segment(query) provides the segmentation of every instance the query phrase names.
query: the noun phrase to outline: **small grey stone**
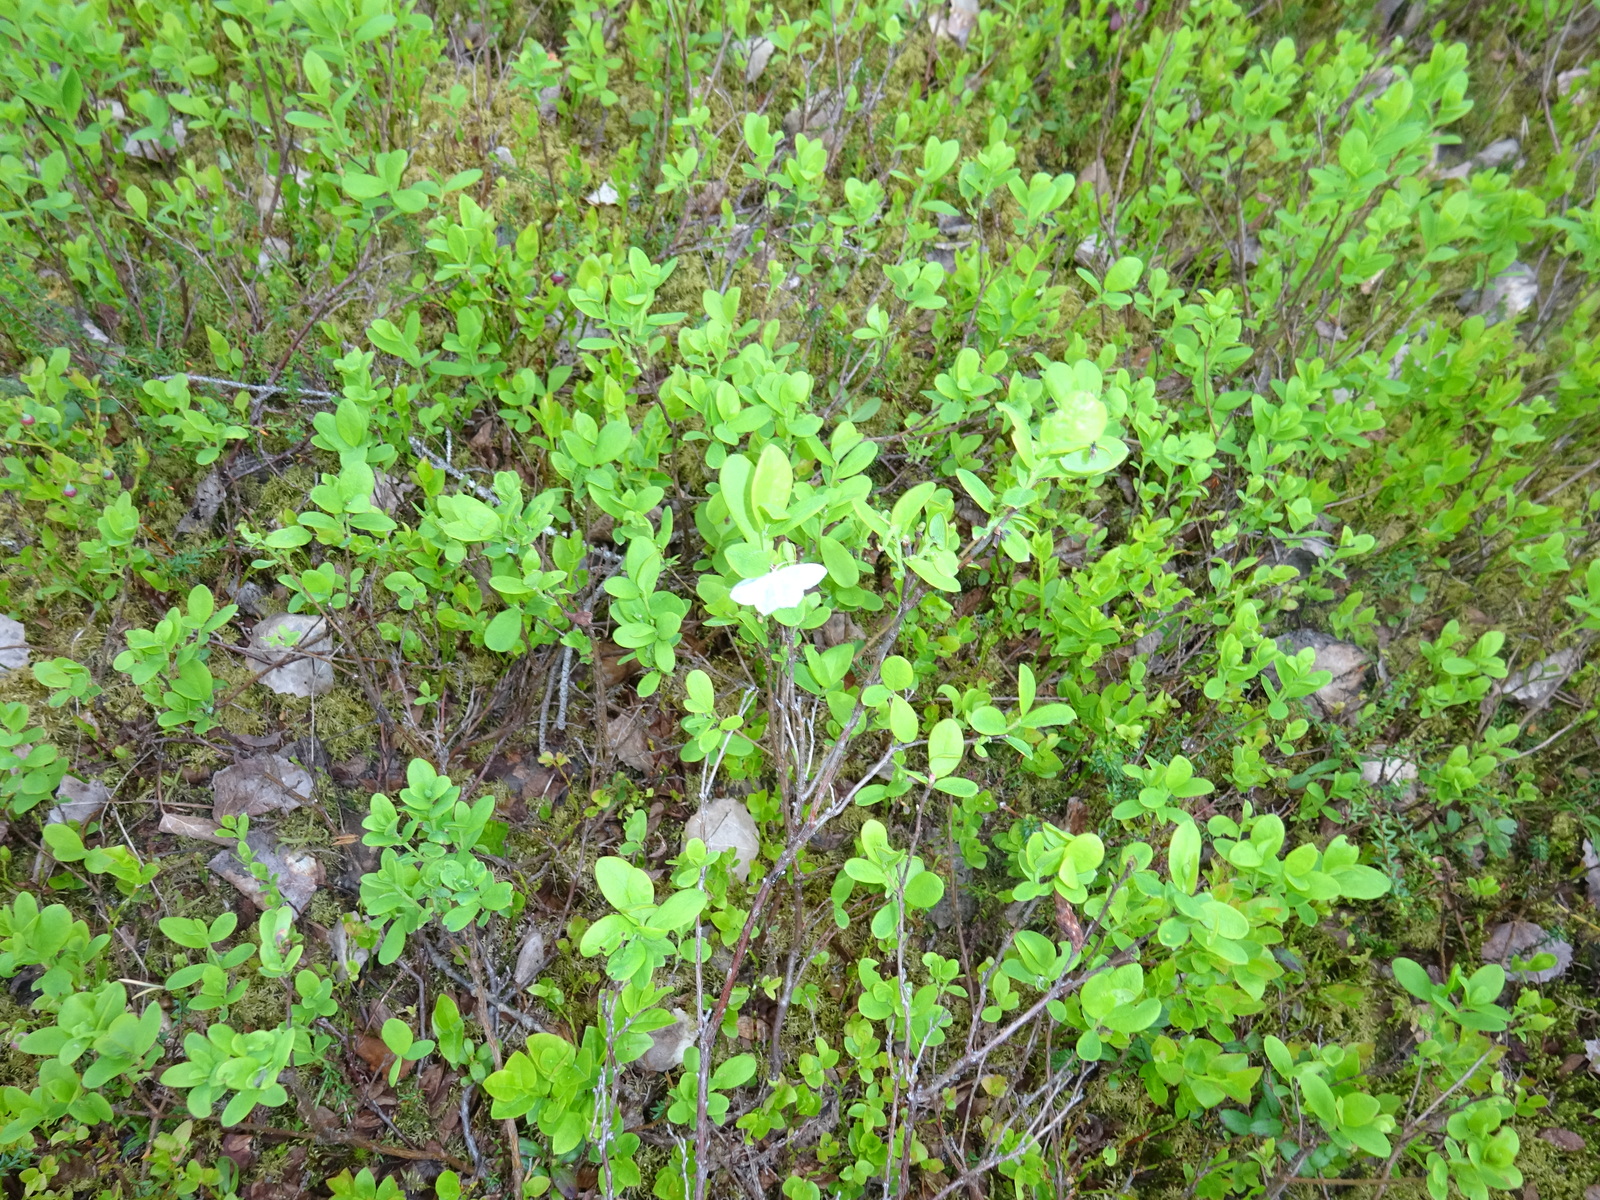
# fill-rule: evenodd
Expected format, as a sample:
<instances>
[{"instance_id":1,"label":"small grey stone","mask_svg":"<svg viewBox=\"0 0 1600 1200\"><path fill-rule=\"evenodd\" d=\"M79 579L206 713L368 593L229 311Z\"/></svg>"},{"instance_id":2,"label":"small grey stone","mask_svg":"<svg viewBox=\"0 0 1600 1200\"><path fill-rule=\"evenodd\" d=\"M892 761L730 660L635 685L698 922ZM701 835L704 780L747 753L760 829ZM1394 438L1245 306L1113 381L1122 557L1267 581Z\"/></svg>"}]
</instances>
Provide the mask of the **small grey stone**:
<instances>
[{"instance_id":1,"label":"small grey stone","mask_svg":"<svg viewBox=\"0 0 1600 1200\"><path fill-rule=\"evenodd\" d=\"M247 580L238 587L233 601L242 613L255 618L260 618L264 611L262 604L266 594L258 584Z\"/></svg>"},{"instance_id":2,"label":"small grey stone","mask_svg":"<svg viewBox=\"0 0 1600 1200\"><path fill-rule=\"evenodd\" d=\"M748 881L750 866L760 854L759 831L746 806L736 798L722 798L713 800L685 822L684 843L699 838L714 855L726 849L735 850L735 859L732 873L742 882Z\"/></svg>"},{"instance_id":3,"label":"small grey stone","mask_svg":"<svg viewBox=\"0 0 1600 1200\"><path fill-rule=\"evenodd\" d=\"M1368 657L1359 647L1314 630L1295 630L1278 639L1280 648L1286 653L1296 653L1308 647L1315 651L1314 670L1326 670L1332 674L1332 679L1306 698L1313 712L1320 717L1331 718L1349 712L1359 695L1369 663Z\"/></svg>"},{"instance_id":4,"label":"small grey stone","mask_svg":"<svg viewBox=\"0 0 1600 1200\"><path fill-rule=\"evenodd\" d=\"M1576 648L1567 648L1556 652L1539 661L1509 674L1502 685L1504 693L1520 703L1531 706L1545 704L1579 665L1580 651Z\"/></svg>"},{"instance_id":5,"label":"small grey stone","mask_svg":"<svg viewBox=\"0 0 1600 1200\"><path fill-rule=\"evenodd\" d=\"M1521 150L1519 141L1515 138L1507 138L1493 142L1475 155L1473 160L1480 168L1493 169L1516 160Z\"/></svg>"},{"instance_id":6,"label":"small grey stone","mask_svg":"<svg viewBox=\"0 0 1600 1200\"><path fill-rule=\"evenodd\" d=\"M1539 294L1539 282L1533 268L1519 261L1511 264L1493 278L1480 294L1472 292L1465 293L1457 307L1469 316L1483 316L1488 324L1495 324L1516 317L1534 304Z\"/></svg>"},{"instance_id":7,"label":"small grey stone","mask_svg":"<svg viewBox=\"0 0 1600 1200\"><path fill-rule=\"evenodd\" d=\"M674 1023L651 1032L652 1047L636 1062L642 1069L654 1073L664 1073L680 1067L683 1063L685 1051L694 1044L694 1029L687 1014L680 1008L675 1008L671 1011L676 1019Z\"/></svg>"},{"instance_id":8,"label":"small grey stone","mask_svg":"<svg viewBox=\"0 0 1600 1200\"><path fill-rule=\"evenodd\" d=\"M0 616L0 670L13 670L26 667L30 660L30 647L27 641L26 632L22 623L8 616Z\"/></svg>"},{"instance_id":9,"label":"small grey stone","mask_svg":"<svg viewBox=\"0 0 1600 1200\"><path fill-rule=\"evenodd\" d=\"M206 532L211 526L226 496L226 487L221 471L214 469L200 479L188 510L175 526L175 532L182 535Z\"/></svg>"},{"instance_id":10,"label":"small grey stone","mask_svg":"<svg viewBox=\"0 0 1600 1200\"><path fill-rule=\"evenodd\" d=\"M754 84L764 72L776 48L775 43L764 37L758 37L750 40L746 48L746 64L745 77L747 83Z\"/></svg>"},{"instance_id":11,"label":"small grey stone","mask_svg":"<svg viewBox=\"0 0 1600 1200\"><path fill-rule=\"evenodd\" d=\"M1591 841L1585 838L1582 846L1586 888L1590 904L1600 909L1600 855Z\"/></svg>"},{"instance_id":12,"label":"small grey stone","mask_svg":"<svg viewBox=\"0 0 1600 1200\"><path fill-rule=\"evenodd\" d=\"M334 687L334 669L324 658L333 650L326 622L322 618L307 614L280 614L266 618L257 626L246 654L255 662L268 668L259 681L277 694L305 697L327 693Z\"/></svg>"},{"instance_id":13,"label":"small grey stone","mask_svg":"<svg viewBox=\"0 0 1600 1200\"><path fill-rule=\"evenodd\" d=\"M1419 772L1416 764L1400 758L1385 758L1363 761L1359 769L1364 782L1373 787L1398 787L1402 803L1408 803L1415 799L1418 790L1417 783Z\"/></svg>"},{"instance_id":14,"label":"small grey stone","mask_svg":"<svg viewBox=\"0 0 1600 1200\"><path fill-rule=\"evenodd\" d=\"M314 735L309 735L291 742L282 749L281 753L283 757L293 760L311 771L328 771L331 766L331 758L323 741Z\"/></svg>"}]
</instances>

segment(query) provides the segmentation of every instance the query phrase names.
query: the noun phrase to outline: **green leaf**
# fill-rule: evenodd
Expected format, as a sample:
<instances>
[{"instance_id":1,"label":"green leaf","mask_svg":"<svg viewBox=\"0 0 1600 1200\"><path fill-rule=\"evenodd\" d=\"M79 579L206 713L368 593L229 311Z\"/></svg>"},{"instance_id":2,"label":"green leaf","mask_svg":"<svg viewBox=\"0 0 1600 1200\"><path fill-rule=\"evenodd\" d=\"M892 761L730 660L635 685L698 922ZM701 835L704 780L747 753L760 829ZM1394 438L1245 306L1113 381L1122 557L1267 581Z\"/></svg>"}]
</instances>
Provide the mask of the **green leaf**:
<instances>
[{"instance_id":1,"label":"green leaf","mask_svg":"<svg viewBox=\"0 0 1600 1200\"><path fill-rule=\"evenodd\" d=\"M1172 835L1169 847L1168 866L1173 882L1186 894L1192 895L1197 885L1201 848L1201 834L1198 826L1193 820L1180 822Z\"/></svg>"},{"instance_id":2,"label":"green leaf","mask_svg":"<svg viewBox=\"0 0 1600 1200\"><path fill-rule=\"evenodd\" d=\"M1395 980L1406 990L1418 998L1424 1000L1431 1000L1434 993L1434 986L1425 969L1413 960L1401 957L1393 960L1392 969Z\"/></svg>"},{"instance_id":3,"label":"green leaf","mask_svg":"<svg viewBox=\"0 0 1600 1200\"><path fill-rule=\"evenodd\" d=\"M909 661L900 655L887 655L880 665L880 679L885 686L896 692L905 692L915 685L915 673Z\"/></svg>"},{"instance_id":4,"label":"green leaf","mask_svg":"<svg viewBox=\"0 0 1600 1200\"><path fill-rule=\"evenodd\" d=\"M787 455L774 443L769 442L762 450L751 481L751 499L755 509L769 520L785 517L793 483L793 472Z\"/></svg>"},{"instance_id":5,"label":"green leaf","mask_svg":"<svg viewBox=\"0 0 1600 1200\"><path fill-rule=\"evenodd\" d=\"M902 696L895 695L890 698L888 720L889 728L896 741L902 743L909 743L915 741L919 726L916 713Z\"/></svg>"},{"instance_id":6,"label":"green leaf","mask_svg":"<svg viewBox=\"0 0 1600 1200\"><path fill-rule=\"evenodd\" d=\"M904 902L913 909L929 909L935 906L943 896L946 887L941 876L931 871L924 871L911 877L905 885Z\"/></svg>"},{"instance_id":7,"label":"green leaf","mask_svg":"<svg viewBox=\"0 0 1600 1200\"><path fill-rule=\"evenodd\" d=\"M1303 1069L1297 1079L1308 1108L1330 1129L1336 1128L1338 1119L1334 1096L1327 1084L1316 1074L1308 1069Z\"/></svg>"},{"instance_id":8,"label":"green leaf","mask_svg":"<svg viewBox=\"0 0 1600 1200\"><path fill-rule=\"evenodd\" d=\"M1142 274L1144 266L1142 259L1132 256L1125 256L1117 260L1108 270L1104 279L1104 289L1109 292L1128 292L1137 284Z\"/></svg>"},{"instance_id":9,"label":"green leaf","mask_svg":"<svg viewBox=\"0 0 1600 1200\"><path fill-rule=\"evenodd\" d=\"M682 890L669 897L656 911L649 921L649 927L667 932L678 932L690 926L703 910L708 898L704 892L696 890Z\"/></svg>"},{"instance_id":10,"label":"green leaf","mask_svg":"<svg viewBox=\"0 0 1600 1200\"><path fill-rule=\"evenodd\" d=\"M722 1090L741 1086L754 1076L757 1066L755 1056L748 1054L741 1054L727 1060L715 1069L709 1082L712 1089Z\"/></svg>"},{"instance_id":11,"label":"green leaf","mask_svg":"<svg viewBox=\"0 0 1600 1200\"><path fill-rule=\"evenodd\" d=\"M83 86L79 75L75 67L67 66L61 72L58 79L59 97L56 109L62 120L70 124L75 123L83 101Z\"/></svg>"},{"instance_id":12,"label":"green leaf","mask_svg":"<svg viewBox=\"0 0 1600 1200\"><path fill-rule=\"evenodd\" d=\"M511 651L518 645L523 625L523 614L521 608L513 607L501 611L490 622L485 631L484 642L486 648L497 653L506 653Z\"/></svg>"},{"instance_id":13,"label":"green leaf","mask_svg":"<svg viewBox=\"0 0 1600 1200\"><path fill-rule=\"evenodd\" d=\"M993 515L995 506L995 498L990 488L977 476L963 467L956 471L957 478L971 497L985 513Z\"/></svg>"},{"instance_id":14,"label":"green leaf","mask_svg":"<svg viewBox=\"0 0 1600 1200\"><path fill-rule=\"evenodd\" d=\"M381 1038L387 1048L395 1055L403 1057L411 1047L414 1040L413 1033L406 1022L397 1018L389 1018L384 1023L380 1032Z\"/></svg>"},{"instance_id":15,"label":"green leaf","mask_svg":"<svg viewBox=\"0 0 1600 1200\"><path fill-rule=\"evenodd\" d=\"M929 735L928 750L929 774L934 780L950 774L958 767L964 754L964 741L961 723L952 718L946 718L937 723Z\"/></svg>"},{"instance_id":16,"label":"green leaf","mask_svg":"<svg viewBox=\"0 0 1600 1200\"><path fill-rule=\"evenodd\" d=\"M598 859L594 869L596 880L607 901L617 910L625 913L653 903L654 896L653 885L648 875L621 858L608 856Z\"/></svg>"},{"instance_id":17,"label":"green leaf","mask_svg":"<svg viewBox=\"0 0 1600 1200\"><path fill-rule=\"evenodd\" d=\"M848 588L856 585L860 577L860 569L855 560L838 540L830 536L824 535L819 540L818 545L823 564L827 568L830 578L841 587Z\"/></svg>"}]
</instances>

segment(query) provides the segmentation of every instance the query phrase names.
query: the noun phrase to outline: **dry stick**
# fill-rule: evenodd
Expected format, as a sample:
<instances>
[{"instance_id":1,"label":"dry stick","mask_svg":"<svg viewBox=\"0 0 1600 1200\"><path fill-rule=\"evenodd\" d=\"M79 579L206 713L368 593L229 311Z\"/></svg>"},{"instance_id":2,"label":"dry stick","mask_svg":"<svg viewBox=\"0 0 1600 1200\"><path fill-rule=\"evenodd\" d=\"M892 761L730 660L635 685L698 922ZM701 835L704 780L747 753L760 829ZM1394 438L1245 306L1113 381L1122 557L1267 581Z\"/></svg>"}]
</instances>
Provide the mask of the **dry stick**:
<instances>
[{"instance_id":1,"label":"dry stick","mask_svg":"<svg viewBox=\"0 0 1600 1200\"><path fill-rule=\"evenodd\" d=\"M443 1151L420 1150L377 1143L361 1136L342 1132L331 1138L317 1133L285 1129L250 1123L237 1123L231 1129L268 1137L280 1138L288 1140L347 1145L386 1156L414 1161L442 1161L457 1171L471 1170L469 1164Z\"/></svg>"},{"instance_id":2,"label":"dry stick","mask_svg":"<svg viewBox=\"0 0 1600 1200\"><path fill-rule=\"evenodd\" d=\"M490 1020L487 1002L488 993L484 983L479 958L476 936L474 936L468 959L468 963L475 985L473 990L479 1017L491 1050L492 1058L497 1071L503 1070L504 1066L499 1039ZM515 1118L508 1117L502 1122L511 1159L512 1195L518 1198L522 1197L524 1179L520 1155L520 1142Z\"/></svg>"},{"instance_id":3,"label":"dry stick","mask_svg":"<svg viewBox=\"0 0 1600 1200\"><path fill-rule=\"evenodd\" d=\"M709 1141L707 1114L711 1050L756 925L778 879L784 875L806 845L826 823L845 809L855 792L823 809L819 807L841 768L849 740L865 715L865 706L860 699L801 802L812 809L812 815L785 848L777 863L764 879L734 947L719 999L701 1030L695 1149L696 1154L694 1200L704 1200L708 1176L705 1160ZM866 686L876 681L882 663L911 610L921 598L921 589L906 593L866 676ZM892 749L879 760L881 765L889 760ZM864 778L875 777L876 767Z\"/></svg>"}]
</instances>

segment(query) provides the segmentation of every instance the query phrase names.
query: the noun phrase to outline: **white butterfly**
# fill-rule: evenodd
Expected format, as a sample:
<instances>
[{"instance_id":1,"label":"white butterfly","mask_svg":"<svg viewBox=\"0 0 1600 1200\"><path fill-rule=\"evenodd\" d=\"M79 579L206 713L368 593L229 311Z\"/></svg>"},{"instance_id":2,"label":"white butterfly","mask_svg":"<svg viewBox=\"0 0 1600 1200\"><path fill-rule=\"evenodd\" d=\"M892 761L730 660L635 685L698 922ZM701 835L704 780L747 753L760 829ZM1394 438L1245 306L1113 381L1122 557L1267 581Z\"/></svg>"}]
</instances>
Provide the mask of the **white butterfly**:
<instances>
[{"instance_id":1,"label":"white butterfly","mask_svg":"<svg viewBox=\"0 0 1600 1200\"><path fill-rule=\"evenodd\" d=\"M760 577L741 581L731 589L730 596L737 603L753 606L761 615L769 615L779 609L794 607L800 603L806 591L820 583L827 573L826 566L812 563L798 563L779 567Z\"/></svg>"}]
</instances>

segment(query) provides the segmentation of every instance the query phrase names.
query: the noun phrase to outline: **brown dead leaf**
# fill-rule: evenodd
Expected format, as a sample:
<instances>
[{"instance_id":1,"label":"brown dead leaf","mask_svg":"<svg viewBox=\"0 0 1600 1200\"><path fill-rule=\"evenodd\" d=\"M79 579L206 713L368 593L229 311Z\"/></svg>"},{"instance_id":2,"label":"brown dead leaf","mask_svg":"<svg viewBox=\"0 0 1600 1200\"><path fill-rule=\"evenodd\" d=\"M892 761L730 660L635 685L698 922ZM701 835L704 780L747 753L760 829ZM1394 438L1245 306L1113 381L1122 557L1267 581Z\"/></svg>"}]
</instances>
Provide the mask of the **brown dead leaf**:
<instances>
[{"instance_id":1,"label":"brown dead leaf","mask_svg":"<svg viewBox=\"0 0 1600 1200\"><path fill-rule=\"evenodd\" d=\"M1075 910L1070 902L1057 891L1054 895L1056 920L1058 927L1071 943L1075 950L1082 950L1086 936Z\"/></svg>"},{"instance_id":2,"label":"brown dead leaf","mask_svg":"<svg viewBox=\"0 0 1600 1200\"><path fill-rule=\"evenodd\" d=\"M450 1090L456 1078L456 1073L442 1063L436 1062L426 1067L417 1078L430 1113L437 1118L450 1107Z\"/></svg>"},{"instance_id":3,"label":"brown dead leaf","mask_svg":"<svg viewBox=\"0 0 1600 1200\"><path fill-rule=\"evenodd\" d=\"M395 1059L395 1055L380 1038L365 1034L359 1034L352 1040L352 1048L374 1077L385 1077ZM406 1070L402 1067L402 1078Z\"/></svg>"},{"instance_id":4,"label":"brown dead leaf","mask_svg":"<svg viewBox=\"0 0 1600 1200\"><path fill-rule=\"evenodd\" d=\"M599 657L597 661L597 669L603 684L609 689L631 680L642 674L642 667L635 657L626 662L620 661L634 652L609 641L601 641L598 647Z\"/></svg>"},{"instance_id":5,"label":"brown dead leaf","mask_svg":"<svg viewBox=\"0 0 1600 1200\"><path fill-rule=\"evenodd\" d=\"M646 734L651 722L642 705L636 705L621 713L612 715L608 720L606 731L609 752L619 761L635 770L648 773L655 769L655 756L648 743Z\"/></svg>"},{"instance_id":6,"label":"brown dead leaf","mask_svg":"<svg viewBox=\"0 0 1600 1200\"><path fill-rule=\"evenodd\" d=\"M1575 1153L1583 1151L1586 1147L1586 1142L1584 1138L1572 1131L1560 1128L1548 1128L1541 1131L1539 1136L1545 1141L1561 1150Z\"/></svg>"},{"instance_id":7,"label":"brown dead leaf","mask_svg":"<svg viewBox=\"0 0 1600 1200\"><path fill-rule=\"evenodd\" d=\"M222 1153L234 1162L241 1173L247 1171L253 1164L256 1158L256 1152L254 1146L254 1135L246 1132L230 1132L223 1135L221 1143Z\"/></svg>"},{"instance_id":8,"label":"brown dead leaf","mask_svg":"<svg viewBox=\"0 0 1600 1200\"><path fill-rule=\"evenodd\" d=\"M1066 814L1066 825L1068 832L1076 836L1083 834L1086 830L1088 825L1088 813L1087 806L1081 798L1075 796L1069 799Z\"/></svg>"},{"instance_id":9,"label":"brown dead leaf","mask_svg":"<svg viewBox=\"0 0 1600 1200\"><path fill-rule=\"evenodd\" d=\"M515 797L531 805L547 801L556 802L565 794L567 787L567 776L561 769L542 765L533 757L511 752L493 759L486 773L486 779L505 784Z\"/></svg>"},{"instance_id":10,"label":"brown dead leaf","mask_svg":"<svg viewBox=\"0 0 1600 1200\"><path fill-rule=\"evenodd\" d=\"M363 1107L354 1115L350 1122L351 1128L357 1133L363 1136L369 1136L378 1130L382 1123L381 1118L370 1109Z\"/></svg>"}]
</instances>

